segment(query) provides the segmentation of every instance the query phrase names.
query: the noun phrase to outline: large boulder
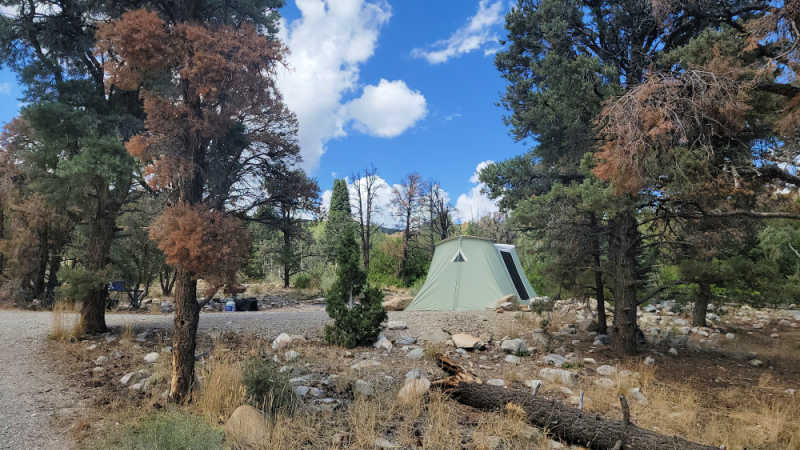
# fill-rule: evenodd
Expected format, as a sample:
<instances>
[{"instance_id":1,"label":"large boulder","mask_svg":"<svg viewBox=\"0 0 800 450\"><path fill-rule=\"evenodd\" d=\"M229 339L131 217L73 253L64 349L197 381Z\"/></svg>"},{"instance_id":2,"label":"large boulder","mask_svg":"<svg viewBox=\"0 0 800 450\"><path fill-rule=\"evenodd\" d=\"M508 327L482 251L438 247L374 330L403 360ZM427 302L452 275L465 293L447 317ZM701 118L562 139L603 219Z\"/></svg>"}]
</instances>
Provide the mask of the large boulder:
<instances>
[{"instance_id":1,"label":"large boulder","mask_svg":"<svg viewBox=\"0 0 800 450\"><path fill-rule=\"evenodd\" d=\"M457 348L468 349L476 349L481 347L482 345L479 339L471 335L464 333L458 333L451 336L452 341Z\"/></svg>"},{"instance_id":2,"label":"large boulder","mask_svg":"<svg viewBox=\"0 0 800 450\"><path fill-rule=\"evenodd\" d=\"M522 354L527 353L527 344L523 339L517 338L515 339L511 339L503 340L501 344L501 349L505 352L515 354Z\"/></svg>"},{"instance_id":3,"label":"large boulder","mask_svg":"<svg viewBox=\"0 0 800 450\"><path fill-rule=\"evenodd\" d=\"M384 309L388 311L402 311L410 304L414 297L402 294L389 294L384 298L383 305Z\"/></svg>"},{"instance_id":4,"label":"large boulder","mask_svg":"<svg viewBox=\"0 0 800 450\"><path fill-rule=\"evenodd\" d=\"M258 409L248 405L242 405L235 410L225 425L224 429L233 442L244 447L250 447L257 448L265 443L269 441L266 419Z\"/></svg>"}]
</instances>

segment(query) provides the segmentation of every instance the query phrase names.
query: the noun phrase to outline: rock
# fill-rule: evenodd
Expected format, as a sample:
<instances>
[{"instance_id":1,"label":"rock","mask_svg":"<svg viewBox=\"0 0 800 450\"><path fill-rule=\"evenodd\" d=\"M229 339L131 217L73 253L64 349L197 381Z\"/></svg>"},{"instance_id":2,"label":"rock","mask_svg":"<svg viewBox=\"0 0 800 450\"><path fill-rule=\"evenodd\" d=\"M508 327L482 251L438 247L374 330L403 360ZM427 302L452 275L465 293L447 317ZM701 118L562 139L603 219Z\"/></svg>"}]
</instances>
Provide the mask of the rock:
<instances>
[{"instance_id":1,"label":"rock","mask_svg":"<svg viewBox=\"0 0 800 450\"><path fill-rule=\"evenodd\" d=\"M508 363L516 365L520 363L520 357L513 355L510 354L505 357L504 361Z\"/></svg>"},{"instance_id":2,"label":"rock","mask_svg":"<svg viewBox=\"0 0 800 450\"><path fill-rule=\"evenodd\" d=\"M371 396L375 394L374 388L369 382L359 379L358 379L353 383L353 388L354 392L363 396Z\"/></svg>"},{"instance_id":3,"label":"rock","mask_svg":"<svg viewBox=\"0 0 800 450\"><path fill-rule=\"evenodd\" d=\"M578 376L576 373L568 371L569 370L550 368L544 368L539 370L539 377L544 380L571 386L577 385L578 381Z\"/></svg>"},{"instance_id":4,"label":"rock","mask_svg":"<svg viewBox=\"0 0 800 450\"><path fill-rule=\"evenodd\" d=\"M148 382L147 380L143 380L130 386L129 389L135 391L142 391L146 390L148 386Z\"/></svg>"},{"instance_id":5,"label":"rock","mask_svg":"<svg viewBox=\"0 0 800 450\"><path fill-rule=\"evenodd\" d=\"M383 306L386 311L402 311L413 301L413 297L406 295L390 295L385 298L383 302Z\"/></svg>"},{"instance_id":6,"label":"rock","mask_svg":"<svg viewBox=\"0 0 800 450\"><path fill-rule=\"evenodd\" d=\"M609 378L601 377L603 378L598 378L593 381L594 384L602 388L607 389L611 389L615 387L616 387L616 383L612 380Z\"/></svg>"},{"instance_id":7,"label":"rock","mask_svg":"<svg viewBox=\"0 0 800 450\"><path fill-rule=\"evenodd\" d=\"M377 367L382 365L379 361L371 360L364 360L350 366L352 370L357 370L364 369L372 367Z\"/></svg>"},{"instance_id":8,"label":"rock","mask_svg":"<svg viewBox=\"0 0 800 450\"><path fill-rule=\"evenodd\" d=\"M100 366L107 362L109 358L106 356L99 356L94 360L95 365Z\"/></svg>"},{"instance_id":9,"label":"rock","mask_svg":"<svg viewBox=\"0 0 800 450\"><path fill-rule=\"evenodd\" d=\"M749 364L754 367L760 367L763 365L763 361L762 361L758 359L753 359L749 361Z\"/></svg>"},{"instance_id":10,"label":"rock","mask_svg":"<svg viewBox=\"0 0 800 450\"><path fill-rule=\"evenodd\" d=\"M684 319L680 318L674 318L672 321L673 325L674 325L677 327L684 327L688 326L688 321Z\"/></svg>"},{"instance_id":11,"label":"rock","mask_svg":"<svg viewBox=\"0 0 800 450\"><path fill-rule=\"evenodd\" d=\"M292 338L286 333L280 333L275 339L272 343L272 349L277 350L282 349L286 347L292 342Z\"/></svg>"},{"instance_id":12,"label":"rock","mask_svg":"<svg viewBox=\"0 0 800 450\"><path fill-rule=\"evenodd\" d=\"M309 392L311 388L308 386L300 385L302 386L296 386L294 389L295 394L300 398L304 398Z\"/></svg>"},{"instance_id":13,"label":"rock","mask_svg":"<svg viewBox=\"0 0 800 450\"><path fill-rule=\"evenodd\" d=\"M505 386L505 383L503 379L490 379L486 381L486 384L495 386L499 386L501 387Z\"/></svg>"},{"instance_id":14,"label":"rock","mask_svg":"<svg viewBox=\"0 0 800 450\"><path fill-rule=\"evenodd\" d=\"M403 330L408 328L406 323L402 321L388 321L387 325L387 329L390 330Z\"/></svg>"},{"instance_id":15,"label":"rock","mask_svg":"<svg viewBox=\"0 0 800 450\"><path fill-rule=\"evenodd\" d=\"M649 356L647 356L644 361L644 364L647 365L653 365L655 364L655 360L653 357Z\"/></svg>"},{"instance_id":16,"label":"rock","mask_svg":"<svg viewBox=\"0 0 800 450\"><path fill-rule=\"evenodd\" d=\"M543 360L546 364L553 365L557 367L561 367L567 363L567 359L563 356L558 354L549 354L544 356Z\"/></svg>"},{"instance_id":17,"label":"rock","mask_svg":"<svg viewBox=\"0 0 800 450\"><path fill-rule=\"evenodd\" d=\"M774 339L775 339L779 338L779 334L777 333L773 333L769 336Z\"/></svg>"},{"instance_id":18,"label":"rock","mask_svg":"<svg viewBox=\"0 0 800 450\"><path fill-rule=\"evenodd\" d=\"M401 346L412 345L416 343L416 338L407 336L402 336L396 340L396 344Z\"/></svg>"},{"instance_id":19,"label":"rock","mask_svg":"<svg viewBox=\"0 0 800 450\"><path fill-rule=\"evenodd\" d=\"M401 448L401 446L392 442L389 441L384 438L380 437L378 437L375 441L375 447L381 449L394 449Z\"/></svg>"},{"instance_id":20,"label":"rock","mask_svg":"<svg viewBox=\"0 0 800 450\"><path fill-rule=\"evenodd\" d=\"M594 345L610 345L610 337L604 334L600 334L595 337L593 344Z\"/></svg>"},{"instance_id":21,"label":"rock","mask_svg":"<svg viewBox=\"0 0 800 450\"><path fill-rule=\"evenodd\" d=\"M159 358L159 353L155 352L150 352L144 356L144 360L149 363L155 363Z\"/></svg>"},{"instance_id":22,"label":"rock","mask_svg":"<svg viewBox=\"0 0 800 450\"><path fill-rule=\"evenodd\" d=\"M638 387L634 387L636 388L631 388L627 391L629 398L636 402L643 404L647 404L648 400L647 399Z\"/></svg>"},{"instance_id":23,"label":"rock","mask_svg":"<svg viewBox=\"0 0 800 450\"><path fill-rule=\"evenodd\" d=\"M589 357L583 359L583 361L584 364L589 364L593 365L597 363L595 359L593 358L587 358Z\"/></svg>"},{"instance_id":24,"label":"rock","mask_svg":"<svg viewBox=\"0 0 800 450\"><path fill-rule=\"evenodd\" d=\"M479 339L471 335L464 333L458 333L451 336L452 341L457 348L470 349L475 349L481 347L481 343Z\"/></svg>"},{"instance_id":25,"label":"rock","mask_svg":"<svg viewBox=\"0 0 800 450\"><path fill-rule=\"evenodd\" d=\"M521 424L521 425L517 432L516 436L525 440L532 440L536 439L540 436L540 432L535 428L529 425Z\"/></svg>"},{"instance_id":26,"label":"rock","mask_svg":"<svg viewBox=\"0 0 800 450\"><path fill-rule=\"evenodd\" d=\"M424 356L424 349L418 347L408 352L406 356L410 359L415 360L419 360L423 358Z\"/></svg>"},{"instance_id":27,"label":"rock","mask_svg":"<svg viewBox=\"0 0 800 450\"><path fill-rule=\"evenodd\" d=\"M381 349L385 350L389 353L391 351L393 346L391 342L385 336L381 335L378 339L373 345L376 349Z\"/></svg>"},{"instance_id":28,"label":"rock","mask_svg":"<svg viewBox=\"0 0 800 450\"><path fill-rule=\"evenodd\" d=\"M727 340L734 340L736 336L734 333L727 333L725 336Z\"/></svg>"},{"instance_id":29,"label":"rock","mask_svg":"<svg viewBox=\"0 0 800 450\"><path fill-rule=\"evenodd\" d=\"M342 402L340 400L333 398L324 398L320 399L314 400L312 404L319 410L331 412L337 409L341 406Z\"/></svg>"},{"instance_id":30,"label":"rock","mask_svg":"<svg viewBox=\"0 0 800 450\"><path fill-rule=\"evenodd\" d=\"M162 301L159 305L160 312L163 313L169 313L174 312L174 305L172 302L168 301Z\"/></svg>"},{"instance_id":31,"label":"rock","mask_svg":"<svg viewBox=\"0 0 800 450\"><path fill-rule=\"evenodd\" d=\"M306 375L289 379L289 383L294 384L308 383L312 381L312 375L308 374L310 375Z\"/></svg>"},{"instance_id":32,"label":"rock","mask_svg":"<svg viewBox=\"0 0 800 450\"><path fill-rule=\"evenodd\" d=\"M668 353L674 356L676 356L678 355L678 351L673 347L671 347L668 351Z\"/></svg>"},{"instance_id":33,"label":"rock","mask_svg":"<svg viewBox=\"0 0 800 450\"><path fill-rule=\"evenodd\" d=\"M531 379L533 380L529 380L525 381L524 385L530 388L534 391L537 389L537 385L540 389L543 383L542 380L541 380Z\"/></svg>"},{"instance_id":34,"label":"rock","mask_svg":"<svg viewBox=\"0 0 800 450\"><path fill-rule=\"evenodd\" d=\"M500 309L506 311L512 311L514 308L514 303L512 302L504 302L498 305L498 309Z\"/></svg>"},{"instance_id":35,"label":"rock","mask_svg":"<svg viewBox=\"0 0 800 450\"><path fill-rule=\"evenodd\" d=\"M146 342L149 337L150 333L149 331L144 331L136 335L135 340L137 342L142 343Z\"/></svg>"},{"instance_id":36,"label":"rock","mask_svg":"<svg viewBox=\"0 0 800 450\"><path fill-rule=\"evenodd\" d=\"M136 374L136 372L131 372L127 374L126 374L121 378L120 379L120 383L123 385L127 385L130 381Z\"/></svg>"},{"instance_id":37,"label":"rock","mask_svg":"<svg viewBox=\"0 0 800 450\"><path fill-rule=\"evenodd\" d=\"M96 344L92 344L87 347L87 350L91 351L96 349L98 346L98 344L94 343Z\"/></svg>"},{"instance_id":38,"label":"rock","mask_svg":"<svg viewBox=\"0 0 800 450\"><path fill-rule=\"evenodd\" d=\"M501 349L508 353L518 354L522 354L527 353L527 344L523 339L517 338L515 339L503 340L501 344Z\"/></svg>"},{"instance_id":39,"label":"rock","mask_svg":"<svg viewBox=\"0 0 800 450\"><path fill-rule=\"evenodd\" d=\"M425 378L418 378L407 378L405 383L398 393L398 399L401 403L410 404L415 402L427 393L431 385L430 381Z\"/></svg>"},{"instance_id":40,"label":"rock","mask_svg":"<svg viewBox=\"0 0 800 450\"><path fill-rule=\"evenodd\" d=\"M417 340L421 342L435 343L443 343L448 342L451 338L449 335L439 328L433 328L423 331Z\"/></svg>"},{"instance_id":41,"label":"rock","mask_svg":"<svg viewBox=\"0 0 800 450\"><path fill-rule=\"evenodd\" d=\"M297 359L300 355L297 351L292 350L288 350L290 351L285 352L284 357L286 361L293 361Z\"/></svg>"},{"instance_id":42,"label":"rock","mask_svg":"<svg viewBox=\"0 0 800 450\"><path fill-rule=\"evenodd\" d=\"M653 313L657 311L657 309L655 305L648 305L644 307L644 311L646 312Z\"/></svg>"},{"instance_id":43,"label":"rock","mask_svg":"<svg viewBox=\"0 0 800 450\"><path fill-rule=\"evenodd\" d=\"M224 427L228 435L232 437L234 441L255 448L269 441L270 437L267 432L268 428L265 417L254 407L247 405L242 405L236 409L226 423Z\"/></svg>"},{"instance_id":44,"label":"rock","mask_svg":"<svg viewBox=\"0 0 800 450\"><path fill-rule=\"evenodd\" d=\"M550 338L544 331L539 329L533 332L533 338L534 346L541 349L546 349L550 344Z\"/></svg>"},{"instance_id":45,"label":"rock","mask_svg":"<svg viewBox=\"0 0 800 450\"><path fill-rule=\"evenodd\" d=\"M597 373L604 376L612 376L616 374L617 370L615 367L607 365L603 365L596 368Z\"/></svg>"},{"instance_id":46,"label":"rock","mask_svg":"<svg viewBox=\"0 0 800 450\"><path fill-rule=\"evenodd\" d=\"M97 366L92 369L92 373L97 374L103 373L105 370L105 368L101 366Z\"/></svg>"}]
</instances>

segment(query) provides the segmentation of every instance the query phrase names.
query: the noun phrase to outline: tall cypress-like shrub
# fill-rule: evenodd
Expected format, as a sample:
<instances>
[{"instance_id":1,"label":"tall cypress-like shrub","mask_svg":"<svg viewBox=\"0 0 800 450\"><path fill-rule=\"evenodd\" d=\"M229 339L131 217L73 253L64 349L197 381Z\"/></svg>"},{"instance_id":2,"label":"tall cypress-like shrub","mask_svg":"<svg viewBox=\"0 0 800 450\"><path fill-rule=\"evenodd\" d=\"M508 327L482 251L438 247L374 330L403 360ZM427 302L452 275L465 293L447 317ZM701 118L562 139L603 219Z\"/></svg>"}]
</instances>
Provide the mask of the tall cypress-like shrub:
<instances>
[{"instance_id":1,"label":"tall cypress-like shrub","mask_svg":"<svg viewBox=\"0 0 800 450\"><path fill-rule=\"evenodd\" d=\"M350 217L350 204L345 180L335 180L329 216L329 226L336 230L334 234L328 234L337 266L336 272L337 278L327 295L326 312L335 322L325 327L325 338L328 343L350 348L361 345L369 345L376 340L380 332L380 326L387 316L382 305L383 295L379 289L369 286L366 281L366 274L360 267L360 255L355 233L355 224Z\"/></svg>"}]
</instances>

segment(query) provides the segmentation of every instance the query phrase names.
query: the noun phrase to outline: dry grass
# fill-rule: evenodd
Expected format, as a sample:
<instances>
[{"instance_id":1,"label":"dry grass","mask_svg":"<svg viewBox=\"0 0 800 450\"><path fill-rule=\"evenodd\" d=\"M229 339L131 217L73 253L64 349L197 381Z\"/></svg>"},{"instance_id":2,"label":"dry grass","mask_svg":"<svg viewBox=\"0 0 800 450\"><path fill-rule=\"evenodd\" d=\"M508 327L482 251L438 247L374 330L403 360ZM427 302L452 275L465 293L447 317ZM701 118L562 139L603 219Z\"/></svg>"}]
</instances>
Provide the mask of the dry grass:
<instances>
[{"instance_id":1,"label":"dry grass","mask_svg":"<svg viewBox=\"0 0 800 450\"><path fill-rule=\"evenodd\" d=\"M70 303L59 301L54 305L52 313L52 328L48 338L58 341L75 341L83 332L83 325L74 303Z\"/></svg>"},{"instance_id":2,"label":"dry grass","mask_svg":"<svg viewBox=\"0 0 800 450\"><path fill-rule=\"evenodd\" d=\"M374 448L376 439L382 436L383 429L388 424L398 406L395 400L393 393L385 393L374 398L359 397L353 401L348 410L347 423L350 432L350 442L348 447L357 448Z\"/></svg>"},{"instance_id":3,"label":"dry grass","mask_svg":"<svg viewBox=\"0 0 800 450\"><path fill-rule=\"evenodd\" d=\"M547 435L532 427L525 422L525 414L518 405L508 404L501 413L482 413L477 426L471 435L476 449L483 450L493 450L499 441L503 448L512 449L545 449L549 448Z\"/></svg>"},{"instance_id":4,"label":"dry grass","mask_svg":"<svg viewBox=\"0 0 800 450\"><path fill-rule=\"evenodd\" d=\"M120 342L132 343L135 338L135 331L133 323L129 322L123 325L122 330L120 337Z\"/></svg>"},{"instance_id":5,"label":"dry grass","mask_svg":"<svg viewBox=\"0 0 800 450\"><path fill-rule=\"evenodd\" d=\"M427 413L424 422L423 448L428 449L447 449L456 447L461 439L458 419L461 415L454 402L439 392L431 392L427 408Z\"/></svg>"},{"instance_id":6,"label":"dry grass","mask_svg":"<svg viewBox=\"0 0 800 450\"><path fill-rule=\"evenodd\" d=\"M245 388L242 382L241 364L230 357L218 357L214 355L199 371L200 387L196 394L197 407L202 414L213 422L224 423L234 410L245 402Z\"/></svg>"},{"instance_id":7,"label":"dry grass","mask_svg":"<svg viewBox=\"0 0 800 450\"><path fill-rule=\"evenodd\" d=\"M496 320L495 325L495 336L502 337L516 338L529 336L534 329L539 328L542 318L540 314L533 312L516 312L503 314L513 314L512 320Z\"/></svg>"}]
</instances>

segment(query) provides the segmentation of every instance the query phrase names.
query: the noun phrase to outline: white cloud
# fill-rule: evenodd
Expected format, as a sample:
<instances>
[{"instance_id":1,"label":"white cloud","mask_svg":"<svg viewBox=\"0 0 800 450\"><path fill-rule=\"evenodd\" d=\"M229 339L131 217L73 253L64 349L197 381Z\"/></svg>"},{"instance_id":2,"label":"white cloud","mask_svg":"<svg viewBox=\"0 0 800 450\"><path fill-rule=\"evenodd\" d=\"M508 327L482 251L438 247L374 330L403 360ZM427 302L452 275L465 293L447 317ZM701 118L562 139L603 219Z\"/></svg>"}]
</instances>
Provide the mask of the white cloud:
<instances>
[{"instance_id":1,"label":"white cloud","mask_svg":"<svg viewBox=\"0 0 800 450\"><path fill-rule=\"evenodd\" d=\"M418 91L411 91L402 80L392 81L381 79L377 86L366 86L361 97L347 103L348 115L357 121L357 128L362 132L381 137L396 137L412 126L426 115L427 110L425 97Z\"/></svg>"},{"instance_id":2,"label":"white cloud","mask_svg":"<svg viewBox=\"0 0 800 450\"><path fill-rule=\"evenodd\" d=\"M378 226L393 227L397 226L398 218L394 216L393 203L392 199L394 187L398 187L397 185L391 186L382 177L378 176L375 182L376 193L373 205L374 210L372 222ZM346 178L351 204L355 205L357 201L356 192L354 185L349 179ZM332 190L325 190L322 195L322 205L325 209L329 209L332 194ZM353 214L356 214L355 206L353 206ZM362 184L362 192L364 192L363 182Z\"/></svg>"},{"instance_id":3,"label":"white cloud","mask_svg":"<svg viewBox=\"0 0 800 450\"><path fill-rule=\"evenodd\" d=\"M496 201L489 198L481 191L486 185L479 180L479 174L482 169L495 162L488 160L479 163L470 179L474 185L469 192L459 195L456 202L455 209L455 214L457 221L462 222L474 221L484 216L492 214L499 211Z\"/></svg>"},{"instance_id":4,"label":"white cloud","mask_svg":"<svg viewBox=\"0 0 800 450\"><path fill-rule=\"evenodd\" d=\"M281 23L280 37L290 50L287 60L288 69L279 71L278 84L288 107L297 115L300 127L298 136L305 169L312 170L316 168L329 140L346 135L345 126L355 119L359 130L381 137L393 137L405 131L424 115L425 103L421 93L409 90L403 81L382 81L376 86L366 86L361 96L349 103L345 103L344 96L358 93L360 66L374 54L380 29L391 18L391 6L385 1L368 2L364 0L295 0L302 16L290 23ZM390 104L381 103L400 99L404 104L406 116L387 118L365 118L364 114L375 112L379 114L395 111ZM421 102L423 113L419 113Z\"/></svg>"},{"instance_id":5,"label":"white cloud","mask_svg":"<svg viewBox=\"0 0 800 450\"><path fill-rule=\"evenodd\" d=\"M503 4L502 0L498 0L492 3L488 0L481 0L476 14L469 19L468 23L455 31L449 38L435 42L426 49L412 49L412 56L425 59L431 64L445 63L448 59L483 48L485 56L497 52L498 37L494 30L496 26L503 23L504 17ZM493 46L489 48L484 48L488 43Z\"/></svg>"}]
</instances>

